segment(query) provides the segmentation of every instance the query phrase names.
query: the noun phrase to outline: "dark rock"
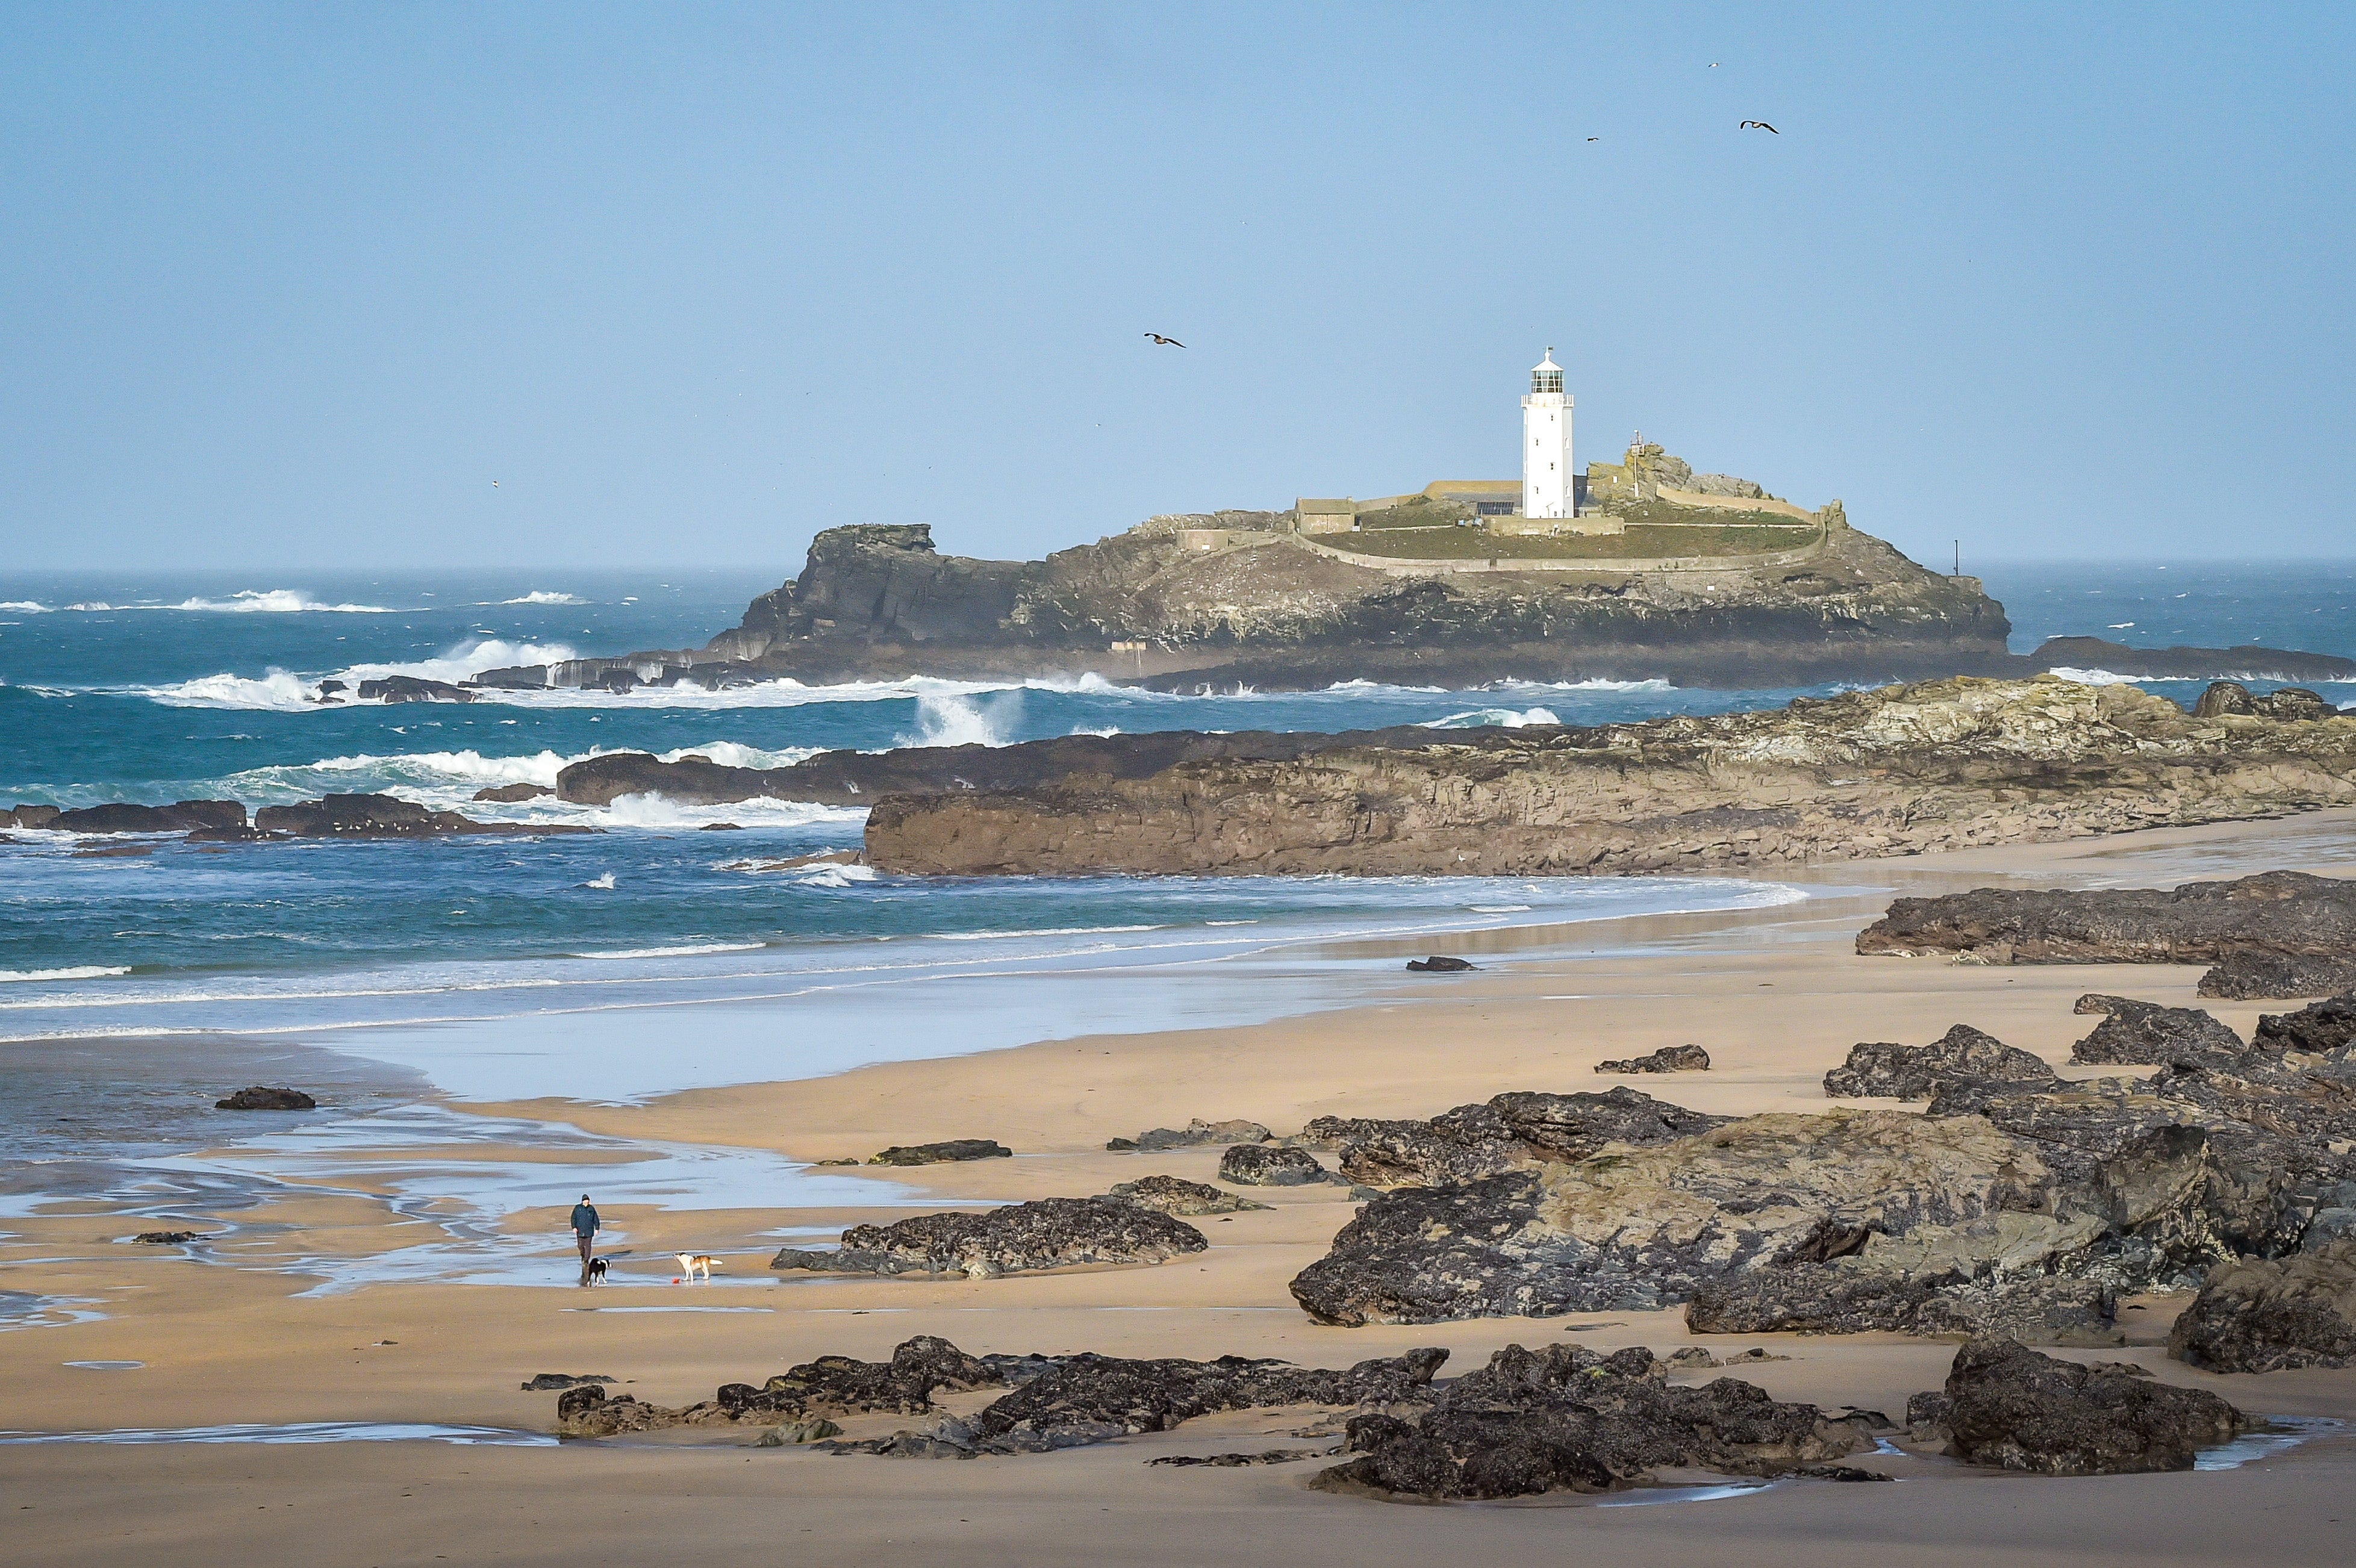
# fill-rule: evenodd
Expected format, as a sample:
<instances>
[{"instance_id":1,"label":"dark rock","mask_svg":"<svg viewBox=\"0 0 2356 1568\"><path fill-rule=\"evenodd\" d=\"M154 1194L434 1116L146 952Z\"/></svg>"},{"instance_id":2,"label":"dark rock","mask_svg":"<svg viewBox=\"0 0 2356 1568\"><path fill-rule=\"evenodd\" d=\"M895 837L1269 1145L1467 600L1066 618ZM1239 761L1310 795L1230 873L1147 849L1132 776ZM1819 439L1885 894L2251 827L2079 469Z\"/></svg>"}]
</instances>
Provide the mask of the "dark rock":
<instances>
[{"instance_id":1,"label":"dark rock","mask_svg":"<svg viewBox=\"0 0 2356 1568\"><path fill-rule=\"evenodd\" d=\"M1945 1385L1952 1455L1970 1464L2065 1477L2191 1469L2198 1450L2230 1441L2250 1424L2237 1409L2212 1393L2128 1376L2101 1365L2090 1367L2051 1358L2008 1341L1976 1341L1959 1349Z\"/></svg>"},{"instance_id":2,"label":"dark rock","mask_svg":"<svg viewBox=\"0 0 2356 1568\"><path fill-rule=\"evenodd\" d=\"M569 1436L602 1436L688 1425L728 1424L746 1422L772 1425L815 1412L919 1413L932 1409L931 1395L939 1389L960 1391L991 1386L1001 1380L988 1365L937 1337L919 1336L899 1344L888 1363L830 1356L793 1367L758 1387L744 1383L723 1384L712 1400L684 1407L659 1407L626 1395L609 1398L605 1387L594 1383L573 1387L559 1395L556 1430Z\"/></svg>"},{"instance_id":3,"label":"dark rock","mask_svg":"<svg viewBox=\"0 0 2356 1568\"><path fill-rule=\"evenodd\" d=\"M1658 1100L1633 1088L1619 1086L1608 1091L1556 1094L1523 1091L1501 1094L1484 1104L1461 1106L1426 1122L1318 1118L1304 1130L1305 1142L1340 1141L1340 1172L1353 1181L1377 1188L1476 1179L1537 1162L1583 1160L1612 1143L1648 1147L1704 1130L1724 1121Z\"/></svg>"},{"instance_id":4,"label":"dark rock","mask_svg":"<svg viewBox=\"0 0 2356 1568\"><path fill-rule=\"evenodd\" d=\"M1337 1445L1327 1448L1280 1448L1253 1453L1232 1452L1205 1456L1165 1456L1145 1461L1147 1467L1241 1467L1290 1463L1307 1459L1335 1456L1346 1451Z\"/></svg>"},{"instance_id":5,"label":"dark rock","mask_svg":"<svg viewBox=\"0 0 2356 1568\"><path fill-rule=\"evenodd\" d=\"M1207 1185L1166 1175L1155 1175L1113 1186L1105 1197L1129 1202L1161 1213L1180 1218L1265 1210L1270 1207Z\"/></svg>"},{"instance_id":6,"label":"dark rock","mask_svg":"<svg viewBox=\"0 0 2356 1568\"><path fill-rule=\"evenodd\" d=\"M2356 1236L2342 1236L2316 1250L2281 1260L2244 1258L2218 1265L2177 1319L2170 1333L2169 1354L2190 1365L2219 1372L2260 1372L2303 1367L2346 1367L2356 1363Z\"/></svg>"},{"instance_id":7,"label":"dark rock","mask_svg":"<svg viewBox=\"0 0 2356 1568\"><path fill-rule=\"evenodd\" d=\"M894 1146L878 1152L866 1163L883 1166L915 1166L1012 1157L1012 1151L996 1141L988 1139L968 1138L948 1140L916 1146Z\"/></svg>"},{"instance_id":8,"label":"dark rock","mask_svg":"<svg viewBox=\"0 0 2356 1568\"><path fill-rule=\"evenodd\" d=\"M2337 996L2356 990L2356 957L2287 956L2262 954L2233 954L2202 975L2196 990L2201 997L2222 999L2269 999Z\"/></svg>"},{"instance_id":9,"label":"dark rock","mask_svg":"<svg viewBox=\"0 0 2356 1568\"><path fill-rule=\"evenodd\" d=\"M1330 1174L1308 1151L1296 1147L1241 1143L1227 1148L1221 1160L1217 1174L1218 1179L1237 1185L1286 1186L1319 1183L1331 1179Z\"/></svg>"},{"instance_id":10,"label":"dark rock","mask_svg":"<svg viewBox=\"0 0 2356 1568\"><path fill-rule=\"evenodd\" d=\"M199 1239L199 1233L187 1231L153 1231L139 1233L133 1239L136 1244L170 1245L181 1244Z\"/></svg>"},{"instance_id":11,"label":"dark rock","mask_svg":"<svg viewBox=\"0 0 2356 1568\"><path fill-rule=\"evenodd\" d=\"M1799 1467L1788 1473L1804 1477L1846 1483L1893 1481L1894 1477L1885 1473L1872 1471L1858 1467L1840 1465L1810 1465Z\"/></svg>"},{"instance_id":12,"label":"dark rock","mask_svg":"<svg viewBox=\"0 0 2356 1568\"><path fill-rule=\"evenodd\" d=\"M1423 959L1408 961L1406 967L1410 972L1441 973L1473 971L1477 966L1462 958L1445 955L1433 955Z\"/></svg>"},{"instance_id":13,"label":"dark rock","mask_svg":"<svg viewBox=\"0 0 2356 1568\"><path fill-rule=\"evenodd\" d=\"M252 1086L242 1089L216 1103L216 1109L238 1111L290 1111L316 1109L316 1101L307 1093L289 1088Z\"/></svg>"},{"instance_id":14,"label":"dark rock","mask_svg":"<svg viewBox=\"0 0 2356 1568\"><path fill-rule=\"evenodd\" d=\"M1134 1139L1112 1139L1108 1145L1108 1149L1151 1152L1205 1145L1262 1143L1271 1141L1273 1136L1265 1125L1247 1120L1227 1120L1208 1122L1196 1118L1184 1129L1157 1128L1141 1133Z\"/></svg>"},{"instance_id":15,"label":"dark rock","mask_svg":"<svg viewBox=\"0 0 2356 1568\"><path fill-rule=\"evenodd\" d=\"M468 703L477 700L475 693L452 683L417 677L396 676L360 681L357 695L361 701L380 701L390 704L440 701Z\"/></svg>"},{"instance_id":16,"label":"dark rock","mask_svg":"<svg viewBox=\"0 0 2356 1568\"><path fill-rule=\"evenodd\" d=\"M2296 1052L2318 1054L2339 1051L2356 1042L2356 995L2334 997L2286 1015L2262 1015L2253 1038L2254 1050L2264 1052Z\"/></svg>"},{"instance_id":17,"label":"dark rock","mask_svg":"<svg viewBox=\"0 0 2356 1568\"><path fill-rule=\"evenodd\" d=\"M1857 939L1860 954L1964 953L1987 963L2216 963L2240 952L2294 956L2356 957L2356 880L2276 870L2233 880L2188 883L2177 889L2035 891L1986 889L1927 899L1900 899Z\"/></svg>"},{"instance_id":18,"label":"dark rock","mask_svg":"<svg viewBox=\"0 0 2356 1568\"><path fill-rule=\"evenodd\" d=\"M381 794L328 795L315 801L262 808L254 814L254 827L262 832L300 837L384 838L427 837L470 834L515 836L589 832L594 830L578 825L481 823L454 812L439 811Z\"/></svg>"},{"instance_id":19,"label":"dark rock","mask_svg":"<svg viewBox=\"0 0 2356 1568\"><path fill-rule=\"evenodd\" d=\"M1952 1407L1951 1401L1944 1391L1931 1391L1910 1395L1906 1408L1906 1425L1911 1440L1920 1444L1944 1445L1951 1440L1950 1418Z\"/></svg>"},{"instance_id":20,"label":"dark rock","mask_svg":"<svg viewBox=\"0 0 2356 1568\"><path fill-rule=\"evenodd\" d=\"M1594 1070L1599 1073L1660 1073L1707 1071L1710 1068L1710 1059L1705 1048L1690 1044L1663 1047L1642 1057L1599 1061Z\"/></svg>"},{"instance_id":21,"label":"dark rock","mask_svg":"<svg viewBox=\"0 0 2356 1568\"><path fill-rule=\"evenodd\" d=\"M1964 1339L1999 1337L2031 1344L2082 1346L2117 1344L2122 1338L2114 1326L2115 1301L2110 1289L2094 1281L2037 1277L1976 1284L1952 1275L1943 1277L1905 1276L1830 1266L1758 1270L1706 1285L1687 1307L1687 1328L1701 1333L1791 1332L1829 1334L1882 1331Z\"/></svg>"},{"instance_id":22,"label":"dark rock","mask_svg":"<svg viewBox=\"0 0 2356 1568\"><path fill-rule=\"evenodd\" d=\"M2106 1013L2105 1020L2072 1048L2072 1062L2082 1065L2158 1065L2179 1061L2236 1063L2248 1048L2236 1033L2202 1009L2173 1008L2098 993L2080 997L2074 1010L2080 1014Z\"/></svg>"},{"instance_id":23,"label":"dark rock","mask_svg":"<svg viewBox=\"0 0 2356 1568\"><path fill-rule=\"evenodd\" d=\"M1959 1081L1993 1081L2004 1083L2040 1083L2055 1080L2053 1069L2035 1054L2012 1047L1968 1025L1956 1024L1937 1040L1919 1048L1892 1043L1861 1043L1854 1047L1843 1067L1827 1072L1823 1081L1827 1097L1883 1097L1908 1100L1930 1100L1945 1085Z\"/></svg>"},{"instance_id":24,"label":"dark rock","mask_svg":"<svg viewBox=\"0 0 2356 1568\"><path fill-rule=\"evenodd\" d=\"M550 787L526 783L518 783L503 786L490 787L477 791L471 798L479 803L514 804L555 795Z\"/></svg>"},{"instance_id":25,"label":"dark rock","mask_svg":"<svg viewBox=\"0 0 2356 1568\"><path fill-rule=\"evenodd\" d=\"M557 1392L585 1385L614 1383L622 1381L610 1375L586 1374L562 1374L542 1372L519 1384L520 1392Z\"/></svg>"},{"instance_id":26,"label":"dark rock","mask_svg":"<svg viewBox=\"0 0 2356 1568\"><path fill-rule=\"evenodd\" d=\"M1496 1353L1486 1367L1441 1388L1428 1410L1408 1416L1377 1412L1355 1415L1347 1424L1347 1445L1362 1456L1323 1473L1312 1483L1323 1489L1446 1499L1492 1499L1537 1495L1555 1490L1601 1491L1649 1479L1655 1470L1675 1467L1746 1475L1773 1475L1844 1457L1873 1445L1863 1420L1835 1419L1813 1405L1778 1403L1753 1385L1723 1378L1697 1389L1674 1387L1654 1374L1651 1352L1637 1347L1605 1358L1574 1343L1531 1351L1516 1344Z\"/></svg>"},{"instance_id":27,"label":"dark rock","mask_svg":"<svg viewBox=\"0 0 2356 1568\"><path fill-rule=\"evenodd\" d=\"M959 1274L975 1278L1081 1264L1152 1263L1206 1249L1207 1242L1199 1231L1177 1220L1119 1200L1056 1198L1018 1204L978 1213L948 1212L915 1217L888 1226L859 1225L843 1232L838 1252L782 1249L772 1262L772 1268L880 1274Z\"/></svg>"},{"instance_id":28,"label":"dark rock","mask_svg":"<svg viewBox=\"0 0 2356 1568\"><path fill-rule=\"evenodd\" d=\"M198 800L179 802L164 807L114 803L54 814L43 825L52 830L89 834L187 832L204 829L245 828L248 820L244 805L237 801Z\"/></svg>"},{"instance_id":29,"label":"dark rock","mask_svg":"<svg viewBox=\"0 0 2356 1568\"><path fill-rule=\"evenodd\" d=\"M0 827L33 830L51 828L61 813L60 808L52 805L20 803L5 813L0 813Z\"/></svg>"},{"instance_id":30,"label":"dark rock","mask_svg":"<svg viewBox=\"0 0 2356 1568\"><path fill-rule=\"evenodd\" d=\"M726 831L744 831L743 825L731 822L713 822L700 825L698 831L722 832Z\"/></svg>"}]
</instances>

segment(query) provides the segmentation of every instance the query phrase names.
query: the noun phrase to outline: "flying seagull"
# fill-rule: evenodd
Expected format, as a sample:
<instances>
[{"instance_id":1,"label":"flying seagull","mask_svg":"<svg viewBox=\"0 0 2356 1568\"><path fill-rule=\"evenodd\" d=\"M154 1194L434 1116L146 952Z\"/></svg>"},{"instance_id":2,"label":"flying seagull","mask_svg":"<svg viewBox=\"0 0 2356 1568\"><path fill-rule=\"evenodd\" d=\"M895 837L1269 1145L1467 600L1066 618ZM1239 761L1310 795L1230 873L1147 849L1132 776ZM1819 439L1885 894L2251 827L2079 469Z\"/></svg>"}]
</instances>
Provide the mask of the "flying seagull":
<instances>
[{"instance_id":1,"label":"flying seagull","mask_svg":"<svg viewBox=\"0 0 2356 1568\"><path fill-rule=\"evenodd\" d=\"M1767 123L1751 120L1745 120L1740 123L1739 128L1743 129L1757 128L1766 130L1772 133L1780 134L1776 128Z\"/></svg>"},{"instance_id":2,"label":"flying seagull","mask_svg":"<svg viewBox=\"0 0 2356 1568\"><path fill-rule=\"evenodd\" d=\"M1600 141L1600 137L1590 136L1586 139L1589 143L1595 143Z\"/></svg>"},{"instance_id":3,"label":"flying seagull","mask_svg":"<svg viewBox=\"0 0 2356 1568\"><path fill-rule=\"evenodd\" d=\"M1186 346L1175 339L1152 332L1143 334L1156 345L1176 347L1183 348Z\"/></svg>"}]
</instances>

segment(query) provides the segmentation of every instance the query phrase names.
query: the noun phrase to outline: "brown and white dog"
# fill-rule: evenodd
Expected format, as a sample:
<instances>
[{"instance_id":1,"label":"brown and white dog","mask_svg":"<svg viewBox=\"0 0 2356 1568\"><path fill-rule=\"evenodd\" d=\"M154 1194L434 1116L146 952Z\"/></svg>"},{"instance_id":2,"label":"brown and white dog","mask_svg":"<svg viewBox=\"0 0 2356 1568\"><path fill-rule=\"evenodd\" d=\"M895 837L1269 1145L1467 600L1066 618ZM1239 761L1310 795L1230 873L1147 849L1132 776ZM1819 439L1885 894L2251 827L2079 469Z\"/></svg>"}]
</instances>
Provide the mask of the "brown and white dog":
<instances>
[{"instance_id":1,"label":"brown and white dog","mask_svg":"<svg viewBox=\"0 0 2356 1568\"><path fill-rule=\"evenodd\" d=\"M685 1277L691 1280L699 1276L708 1282L714 1264L710 1254L683 1253L674 1253Z\"/></svg>"}]
</instances>

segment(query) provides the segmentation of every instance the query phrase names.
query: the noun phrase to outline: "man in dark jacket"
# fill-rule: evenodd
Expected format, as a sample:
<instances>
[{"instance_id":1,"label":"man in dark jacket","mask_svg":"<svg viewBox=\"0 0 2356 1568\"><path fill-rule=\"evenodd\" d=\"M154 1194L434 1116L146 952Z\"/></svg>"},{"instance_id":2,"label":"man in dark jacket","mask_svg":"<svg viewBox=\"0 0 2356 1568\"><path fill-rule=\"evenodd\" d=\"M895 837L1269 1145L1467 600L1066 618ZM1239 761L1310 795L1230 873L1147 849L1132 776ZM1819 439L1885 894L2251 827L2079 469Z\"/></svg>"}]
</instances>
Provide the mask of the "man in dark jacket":
<instances>
[{"instance_id":1,"label":"man in dark jacket","mask_svg":"<svg viewBox=\"0 0 2356 1568\"><path fill-rule=\"evenodd\" d=\"M593 1253L594 1239L602 1223L598 1211L591 1203L588 1193L584 1193L572 1212L570 1223L575 1234L582 1264L580 1283L584 1285L590 1283L590 1268Z\"/></svg>"}]
</instances>

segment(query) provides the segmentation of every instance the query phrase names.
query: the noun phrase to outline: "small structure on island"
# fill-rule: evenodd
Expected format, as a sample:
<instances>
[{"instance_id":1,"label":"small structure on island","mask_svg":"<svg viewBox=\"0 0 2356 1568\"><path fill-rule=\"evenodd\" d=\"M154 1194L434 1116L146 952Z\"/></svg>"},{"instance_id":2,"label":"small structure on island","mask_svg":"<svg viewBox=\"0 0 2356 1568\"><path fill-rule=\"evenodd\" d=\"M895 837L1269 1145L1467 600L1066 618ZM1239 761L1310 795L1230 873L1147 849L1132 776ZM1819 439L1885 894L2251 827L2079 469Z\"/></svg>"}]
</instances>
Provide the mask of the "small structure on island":
<instances>
[{"instance_id":1,"label":"small structure on island","mask_svg":"<svg viewBox=\"0 0 2356 1568\"><path fill-rule=\"evenodd\" d=\"M1523 451L1524 466L1520 515L1531 519L1564 519L1576 514L1572 485L1572 399L1564 391L1562 368L1554 362L1550 345L1541 363L1532 370L1530 393L1523 398L1524 432Z\"/></svg>"}]
</instances>

